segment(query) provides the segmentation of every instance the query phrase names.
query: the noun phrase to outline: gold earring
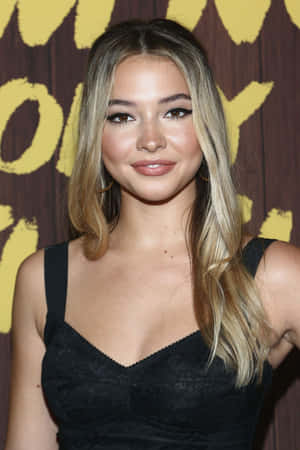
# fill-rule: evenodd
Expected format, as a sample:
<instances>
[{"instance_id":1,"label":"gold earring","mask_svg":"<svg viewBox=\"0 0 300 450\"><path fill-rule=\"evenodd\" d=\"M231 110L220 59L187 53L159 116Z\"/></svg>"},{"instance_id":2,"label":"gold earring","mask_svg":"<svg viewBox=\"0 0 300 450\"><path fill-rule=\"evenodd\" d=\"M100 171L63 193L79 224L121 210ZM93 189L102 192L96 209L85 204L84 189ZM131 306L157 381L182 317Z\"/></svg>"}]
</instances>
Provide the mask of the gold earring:
<instances>
[{"instance_id":1,"label":"gold earring","mask_svg":"<svg viewBox=\"0 0 300 450\"><path fill-rule=\"evenodd\" d=\"M102 193L109 190L112 186L114 181L112 180L110 184L106 187L98 190L100 191L98 192Z\"/></svg>"},{"instance_id":2,"label":"gold earring","mask_svg":"<svg viewBox=\"0 0 300 450\"><path fill-rule=\"evenodd\" d=\"M199 176L203 181L208 182L209 180L209 179L200 174L199 175Z\"/></svg>"},{"instance_id":3,"label":"gold earring","mask_svg":"<svg viewBox=\"0 0 300 450\"><path fill-rule=\"evenodd\" d=\"M201 170L202 168L202 172L204 168L204 173L208 174L209 177L209 174L207 164L205 159L204 158L199 169L198 174L201 179L206 182L210 181L209 180L209 178L201 174Z\"/></svg>"}]
</instances>

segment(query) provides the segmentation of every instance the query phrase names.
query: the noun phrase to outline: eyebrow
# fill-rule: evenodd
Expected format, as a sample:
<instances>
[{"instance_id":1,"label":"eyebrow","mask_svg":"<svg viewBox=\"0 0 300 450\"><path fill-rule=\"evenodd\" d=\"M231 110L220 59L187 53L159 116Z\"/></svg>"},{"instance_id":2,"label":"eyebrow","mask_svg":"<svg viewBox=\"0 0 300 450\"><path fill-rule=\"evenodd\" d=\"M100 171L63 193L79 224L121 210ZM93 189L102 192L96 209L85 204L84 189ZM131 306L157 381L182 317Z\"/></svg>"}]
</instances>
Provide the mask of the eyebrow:
<instances>
[{"instance_id":1,"label":"eyebrow","mask_svg":"<svg viewBox=\"0 0 300 450\"><path fill-rule=\"evenodd\" d=\"M191 100L191 96L183 93L179 93L166 97L165 97L159 100L158 104L163 104L175 101L179 99ZM111 99L108 104L108 106L117 105L132 106L136 106L136 104L137 103L122 99Z\"/></svg>"}]
</instances>

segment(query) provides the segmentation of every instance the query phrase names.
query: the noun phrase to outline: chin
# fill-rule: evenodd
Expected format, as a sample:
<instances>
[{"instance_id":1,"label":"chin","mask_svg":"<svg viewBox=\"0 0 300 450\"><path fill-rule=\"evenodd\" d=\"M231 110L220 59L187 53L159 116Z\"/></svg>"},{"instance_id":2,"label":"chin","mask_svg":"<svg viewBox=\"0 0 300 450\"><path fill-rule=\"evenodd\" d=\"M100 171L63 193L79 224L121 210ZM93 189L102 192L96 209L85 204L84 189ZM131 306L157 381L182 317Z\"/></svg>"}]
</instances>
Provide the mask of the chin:
<instances>
[{"instance_id":1,"label":"chin","mask_svg":"<svg viewBox=\"0 0 300 450\"><path fill-rule=\"evenodd\" d=\"M178 194L178 191L174 192L175 191L166 192L166 190L163 191L159 190L156 192L152 190L148 192L132 191L127 191L128 194L144 203L151 204L162 204L168 202Z\"/></svg>"}]
</instances>

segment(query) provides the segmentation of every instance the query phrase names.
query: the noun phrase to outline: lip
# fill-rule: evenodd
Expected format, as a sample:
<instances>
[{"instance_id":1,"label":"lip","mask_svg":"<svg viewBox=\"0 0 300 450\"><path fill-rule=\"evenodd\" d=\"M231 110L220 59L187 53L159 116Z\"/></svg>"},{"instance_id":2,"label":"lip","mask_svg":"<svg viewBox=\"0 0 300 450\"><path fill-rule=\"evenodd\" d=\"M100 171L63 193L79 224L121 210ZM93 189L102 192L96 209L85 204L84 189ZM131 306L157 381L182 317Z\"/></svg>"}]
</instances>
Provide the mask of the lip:
<instances>
[{"instance_id":1,"label":"lip","mask_svg":"<svg viewBox=\"0 0 300 450\"><path fill-rule=\"evenodd\" d=\"M157 159L159 160L141 160L136 162L131 165L134 167L142 167L151 165L156 164L166 166L171 165L175 165L175 161L165 160Z\"/></svg>"},{"instance_id":2,"label":"lip","mask_svg":"<svg viewBox=\"0 0 300 450\"><path fill-rule=\"evenodd\" d=\"M169 172L173 169L176 163L172 161L162 160L148 161L150 160L145 160L141 161L137 161L136 163L132 164L133 169L139 173L145 176L161 176L168 173ZM156 165L156 167L150 167L150 165Z\"/></svg>"}]
</instances>

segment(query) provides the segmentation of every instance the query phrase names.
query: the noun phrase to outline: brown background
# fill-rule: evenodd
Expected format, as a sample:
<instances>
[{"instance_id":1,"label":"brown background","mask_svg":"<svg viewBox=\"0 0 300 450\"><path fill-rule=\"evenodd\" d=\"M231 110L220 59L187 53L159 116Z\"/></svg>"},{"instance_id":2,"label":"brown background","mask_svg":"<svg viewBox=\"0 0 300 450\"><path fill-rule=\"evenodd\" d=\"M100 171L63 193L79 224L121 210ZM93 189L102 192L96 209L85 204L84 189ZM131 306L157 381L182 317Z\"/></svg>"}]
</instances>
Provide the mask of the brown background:
<instances>
[{"instance_id":1,"label":"brown background","mask_svg":"<svg viewBox=\"0 0 300 450\"><path fill-rule=\"evenodd\" d=\"M282 0L273 0L259 36L254 43L237 45L231 40L218 14L213 0L209 0L205 10L194 31L206 49L218 84L228 99L233 97L252 81L275 81L275 87L261 108L241 126L238 157L235 165L239 181L238 193L247 195L254 201L252 217L249 227L251 233L257 234L268 212L273 208L293 211L292 243L300 245L300 223L299 186L298 182L300 162L298 151L299 142L300 84L300 65L298 56L300 48L300 30L292 23ZM63 109L65 122L68 116L76 85L82 80L83 69L87 56L87 50L77 50L74 41L75 6L45 46L27 47L20 37L17 20L17 10L13 15L0 42L0 86L13 78L27 77L30 82L44 83ZM65 191L67 177L56 170L56 163L58 158L60 142L52 159L38 170L28 175L17 175L0 172L0 204L11 205L14 210L15 219L36 217L39 229L39 249L68 238L68 229L65 214ZM300 355L296 349L274 374L273 386L261 416L256 442L256 449L274 450L300 450ZM19 157L32 140L39 118L36 102L26 101L16 112L8 123L2 142L2 159L12 161ZM141 18L166 17L168 0L116 0L110 23L130 18ZM0 449L3 445L6 426L10 352L9 347L9 335L0 334ZM0 245L2 249L11 231L11 227L0 233Z\"/></svg>"}]
</instances>

